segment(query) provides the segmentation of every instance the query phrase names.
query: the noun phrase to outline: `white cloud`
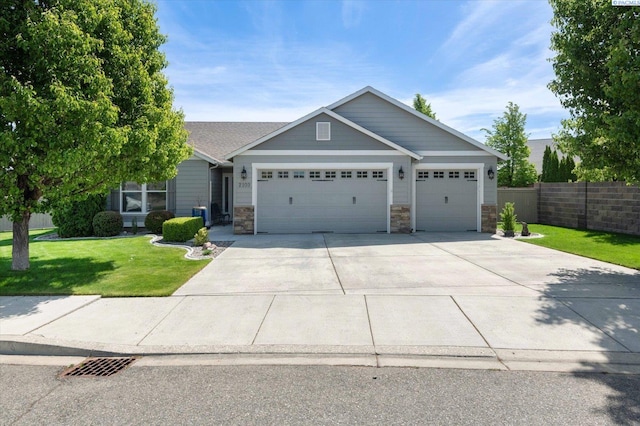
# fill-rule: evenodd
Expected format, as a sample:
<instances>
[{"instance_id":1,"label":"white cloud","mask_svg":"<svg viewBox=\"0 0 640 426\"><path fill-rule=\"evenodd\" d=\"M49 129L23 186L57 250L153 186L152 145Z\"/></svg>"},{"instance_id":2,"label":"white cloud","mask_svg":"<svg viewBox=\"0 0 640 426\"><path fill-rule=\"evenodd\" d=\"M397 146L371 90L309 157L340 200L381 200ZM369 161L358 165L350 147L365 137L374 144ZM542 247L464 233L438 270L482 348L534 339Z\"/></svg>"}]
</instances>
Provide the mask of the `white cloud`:
<instances>
[{"instance_id":1,"label":"white cloud","mask_svg":"<svg viewBox=\"0 0 640 426\"><path fill-rule=\"evenodd\" d=\"M342 3L341 13L343 26L348 29L355 27L359 25L363 15L365 8L365 2L361 0L343 0Z\"/></svg>"}]
</instances>

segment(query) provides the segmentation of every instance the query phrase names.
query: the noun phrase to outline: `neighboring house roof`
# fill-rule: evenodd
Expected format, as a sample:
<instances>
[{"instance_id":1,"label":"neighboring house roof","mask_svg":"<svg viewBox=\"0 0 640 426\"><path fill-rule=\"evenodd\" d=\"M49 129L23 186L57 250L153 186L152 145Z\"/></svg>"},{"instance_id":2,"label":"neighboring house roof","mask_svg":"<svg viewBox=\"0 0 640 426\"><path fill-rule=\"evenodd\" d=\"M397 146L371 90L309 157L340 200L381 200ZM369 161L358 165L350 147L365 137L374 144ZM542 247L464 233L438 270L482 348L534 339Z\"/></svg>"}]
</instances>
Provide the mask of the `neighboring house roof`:
<instances>
[{"instance_id":1,"label":"neighboring house roof","mask_svg":"<svg viewBox=\"0 0 640 426\"><path fill-rule=\"evenodd\" d=\"M224 159L227 154L264 136L288 124L285 122L185 122L184 128L189 132L188 142L194 147L195 155L215 163L222 164L231 164Z\"/></svg>"},{"instance_id":2,"label":"neighboring house roof","mask_svg":"<svg viewBox=\"0 0 640 426\"><path fill-rule=\"evenodd\" d=\"M549 138L547 139L530 139L526 142L530 149L529 161L534 164L536 169L538 173L542 173L542 168L544 152L547 145L553 149L555 147L553 139Z\"/></svg>"},{"instance_id":3,"label":"neighboring house roof","mask_svg":"<svg viewBox=\"0 0 640 426\"><path fill-rule=\"evenodd\" d=\"M423 158L421 156L394 143L372 132L336 113L326 108L321 108L301 118L282 127L274 132L264 136L263 137L228 154L225 158L229 160L234 157L288 130L321 114L325 114L338 121L394 149L419 160Z\"/></svg>"}]
</instances>

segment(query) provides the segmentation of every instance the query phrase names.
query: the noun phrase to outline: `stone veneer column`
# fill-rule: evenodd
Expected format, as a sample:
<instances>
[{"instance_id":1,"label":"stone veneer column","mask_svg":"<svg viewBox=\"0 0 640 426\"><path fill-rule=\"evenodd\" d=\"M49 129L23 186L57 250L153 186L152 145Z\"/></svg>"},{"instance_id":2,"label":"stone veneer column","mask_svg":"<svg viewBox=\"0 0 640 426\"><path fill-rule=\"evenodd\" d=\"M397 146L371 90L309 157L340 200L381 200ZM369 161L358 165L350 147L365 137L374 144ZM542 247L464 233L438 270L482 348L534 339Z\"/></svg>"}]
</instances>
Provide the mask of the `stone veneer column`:
<instances>
[{"instance_id":1,"label":"stone veneer column","mask_svg":"<svg viewBox=\"0 0 640 426\"><path fill-rule=\"evenodd\" d=\"M391 223L390 225L391 233L410 233L411 231L410 209L410 205L390 205L390 217Z\"/></svg>"},{"instance_id":2,"label":"stone veneer column","mask_svg":"<svg viewBox=\"0 0 640 426\"><path fill-rule=\"evenodd\" d=\"M254 206L234 206L234 216L233 220L234 234L254 234Z\"/></svg>"},{"instance_id":3,"label":"stone veneer column","mask_svg":"<svg viewBox=\"0 0 640 426\"><path fill-rule=\"evenodd\" d=\"M481 206L481 215L482 213L481 222L481 232L490 233L495 233L497 229L497 205L485 205L487 204Z\"/></svg>"}]
</instances>

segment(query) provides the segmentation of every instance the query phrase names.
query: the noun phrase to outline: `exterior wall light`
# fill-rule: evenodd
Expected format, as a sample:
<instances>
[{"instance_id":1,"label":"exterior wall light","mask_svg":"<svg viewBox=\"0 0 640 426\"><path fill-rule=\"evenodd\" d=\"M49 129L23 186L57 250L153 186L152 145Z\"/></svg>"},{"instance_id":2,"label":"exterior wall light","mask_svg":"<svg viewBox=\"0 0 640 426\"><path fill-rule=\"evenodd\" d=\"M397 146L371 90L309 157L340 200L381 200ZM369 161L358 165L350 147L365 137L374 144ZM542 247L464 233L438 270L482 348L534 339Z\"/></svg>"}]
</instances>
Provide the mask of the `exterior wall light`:
<instances>
[{"instance_id":1,"label":"exterior wall light","mask_svg":"<svg viewBox=\"0 0 640 426\"><path fill-rule=\"evenodd\" d=\"M487 172L488 176L490 180L493 180L495 176L495 174L492 168L492 166L490 166Z\"/></svg>"},{"instance_id":2,"label":"exterior wall light","mask_svg":"<svg viewBox=\"0 0 640 426\"><path fill-rule=\"evenodd\" d=\"M403 170L402 165L399 170L398 175L400 180L403 180L405 176L405 174Z\"/></svg>"},{"instance_id":3,"label":"exterior wall light","mask_svg":"<svg viewBox=\"0 0 640 426\"><path fill-rule=\"evenodd\" d=\"M246 180L247 178L247 172L245 166L243 166L243 168L240 174L242 180Z\"/></svg>"}]
</instances>

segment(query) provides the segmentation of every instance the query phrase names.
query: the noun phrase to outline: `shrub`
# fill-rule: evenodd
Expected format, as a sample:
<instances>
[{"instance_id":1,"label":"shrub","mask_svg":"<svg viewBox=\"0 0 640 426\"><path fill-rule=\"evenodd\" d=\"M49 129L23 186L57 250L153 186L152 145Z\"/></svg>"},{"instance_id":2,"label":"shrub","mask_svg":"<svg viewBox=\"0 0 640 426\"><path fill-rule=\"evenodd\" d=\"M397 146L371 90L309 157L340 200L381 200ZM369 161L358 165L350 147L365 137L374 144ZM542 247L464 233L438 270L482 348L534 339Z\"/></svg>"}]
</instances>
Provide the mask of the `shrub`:
<instances>
[{"instance_id":1,"label":"shrub","mask_svg":"<svg viewBox=\"0 0 640 426\"><path fill-rule=\"evenodd\" d=\"M106 196L101 194L90 195L86 200L61 204L52 208L52 219L53 223L58 229L58 234L60 238L83 237L88 237L94 235L93 226L93 219L96 214L105 210L106 204Z\"/></svg>"},{"instance_id":2,"label":"shrub","mask_svg":"<svg viewBox=\"0 0 640 426\"><path fill-rule=\"evenodd\" d=\"M165 210L158 210L156 211L151 211L145 218L144 224L146 229L150 232L156 234L162 234L163 230L163 223L167 220L174 218L175 216L172 212Z\"/></svg>"},{"instance_id":3,"label":"shrub","mask_svg":"<svg viewBox=\"0 0 640 426\"><path fill-rule=\"evenodd\" d=\"M202 217L180 217L167 220L163 224L162 230L163 240L170 242L185 242L190 239L192 239L194 235L204 225Z\"/></svg>"},{"instance_id":4,"label":"shrub","mask_svg":"<svg viewBox=\"0 0 640 426\"><path fill-rule=\"evenodd\" d=\"M93 220L94 235L100 237L105 237L119 235L123 229L123 219L120 213L113 211L104 211L96 214Z\"/></svg>"},{"instance_id":5,"label":"shrub","mask_svg":"<svg viewBox=\"0 0 640 426\"><path fill-rule=\"evenodd\" d=\"M510 202L506 202L504 207L500 215L502 224L502 228L506 235L512 235L515 230L516 221L517 215L516 217L514 203Z\"/></svg>"},{"instance_id":6,"label":"shrub","mask_svg":"<svg viewBox=\"0 0 640 426\"><path fill-rule=\"evenodd\" d=\"M197 246L204 246L204 244L208 242L208 231L206 227L201 227L198 231L194 236L194 245Z\"/></svg>"}]
</instances>

